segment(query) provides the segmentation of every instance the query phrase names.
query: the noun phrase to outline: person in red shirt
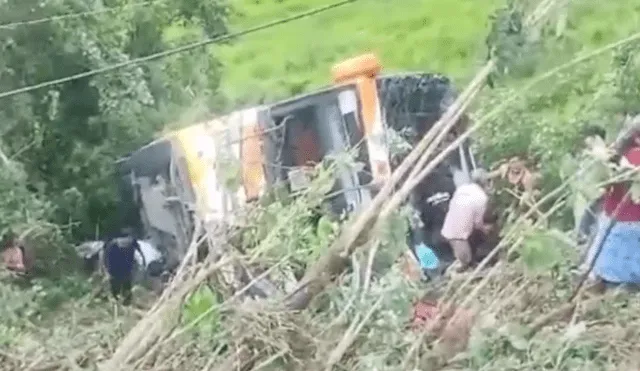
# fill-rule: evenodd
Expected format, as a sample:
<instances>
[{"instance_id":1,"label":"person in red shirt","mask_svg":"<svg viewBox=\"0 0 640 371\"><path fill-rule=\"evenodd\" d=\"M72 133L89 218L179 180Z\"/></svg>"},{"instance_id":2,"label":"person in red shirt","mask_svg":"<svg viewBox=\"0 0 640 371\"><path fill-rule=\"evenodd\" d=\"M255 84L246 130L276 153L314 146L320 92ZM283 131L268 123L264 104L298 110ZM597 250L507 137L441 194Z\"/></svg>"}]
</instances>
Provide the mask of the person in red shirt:
<instances>
[{"instance_id":1,"label":"person in red shirt","mask_svg":"<svg viewBox=\"0 0 640 371\"><path fill-rule=\"evenodd\" d=\"M591 249L589 261L596 257L593 269L593 277L601 283L622 284L640 284L640 204L633 201L629 192L629 182L621 182L610 185L603 198L603 215L598 227L598 232L593 242L596 248ZM626 167L640 167L640 132L636 132L626 148L621 150L622 154L620 164ZM597 246L602 245L599 252Z\"/></svg>"}]
</instances>

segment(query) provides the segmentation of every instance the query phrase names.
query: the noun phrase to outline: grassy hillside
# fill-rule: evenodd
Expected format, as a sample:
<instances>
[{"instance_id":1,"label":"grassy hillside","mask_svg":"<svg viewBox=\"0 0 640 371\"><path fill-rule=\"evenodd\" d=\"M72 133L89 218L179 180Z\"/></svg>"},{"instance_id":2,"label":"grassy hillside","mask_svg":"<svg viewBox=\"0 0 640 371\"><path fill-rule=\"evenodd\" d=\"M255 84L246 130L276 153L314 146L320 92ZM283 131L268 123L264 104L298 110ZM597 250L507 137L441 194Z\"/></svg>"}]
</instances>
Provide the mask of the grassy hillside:
<instances>
[{"instance_id":1,"label":"grassy hillside","mask_svg":"<svg viewBox=\"0 0 640 371\"><path fill-rule=\"evenodd\" d=\"M394 1L364 0L354 4L246 37L229 47L223 48L223 60L226 64L225 91L232 98L245 97L256 98L264 95L268 97L286 95L328 83L330 66L339 60L367 51L374 51L380 56L387 69L443 71L459 78L465 77L477 56L483 52L483 36L486 32L487 18L501 0L456 0L457 6L450 6L451 0L412 0ZM238 13L232 22L239 29L330 3L326 0L238 0L234 2Z\"/></svg>"},{"instance_id":2,"label":"grassy hillside","mask_svg":"<svg viewBox=\"0 0 640 371\"><path fill-rule=\"evenodd\" d=\"M488 28L488 17L506 2L502 0L361 0L356 3L309 18L247 36L220 50L226 71L224 82L225 93L233 100L250 101L285 96L326 84L329 79L329 68L335 62L366 51L377 52L387 70L420 70L446 73L461 83L472 74L486 52L484 41ZM628 0L613 2L580 1L573 7L563 46L566 50L597 47L627 34L640 27L640 3ZM329 0L231 0L236 10L231 22L234 29L242 29L327 4Z\"/></svg>"}]
</instances>

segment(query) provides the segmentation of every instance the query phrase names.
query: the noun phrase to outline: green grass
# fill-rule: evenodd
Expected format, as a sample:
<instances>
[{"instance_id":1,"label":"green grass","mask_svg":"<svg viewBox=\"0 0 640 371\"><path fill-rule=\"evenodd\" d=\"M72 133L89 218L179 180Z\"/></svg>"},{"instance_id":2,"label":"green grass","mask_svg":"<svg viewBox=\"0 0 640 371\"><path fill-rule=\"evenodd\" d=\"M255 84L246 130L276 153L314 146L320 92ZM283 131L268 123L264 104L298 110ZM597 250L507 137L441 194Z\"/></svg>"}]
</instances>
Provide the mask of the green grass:
<instances>
[{"instance_id":1,"label":"green grass","mask_svg":"<svg viewBox=\"0 0 640 371\"><path fill-rule=\"evenodd\" d=\"M500 2L496 0L456 0L456 7L450 6L452 0L408 0L398 1L362 0L357 3L245 37L234 45L221 48L222 58L226 68L224 80L225 93L232 98L251 97L277 97L328 84L330 80L330 68L336 62L364 52L372 51L378 54L387 70L428 70L444 72L459 79L467 76L477 56L483 52L483 36L486 32L488 16ZM238 0L233 2L240 14L233 19L232 26L237 30L330 3L326 0Z\"/></svg>"},{"instance_id":2,"label":"green grass","mask_svg":"<svg viewBox=\"0 0 640 371\"><path fill-rule=\"evenodd\" d=\"M447 74L461 84L473 74L486 52L484 41L488 28L488 17L505 2L501 0L361 0L353 4L308 18L243 37L232 44L215 49L225 65L223 84L224 93L234 102L255 102L263 99L271 100L313 89L330 83L330 67L338 61L368 51L377 53L387 71L414 70L437 72ZM565 37L566 52L600 46L640 29L640 2L630 0L604 1L584 0L574 5ZM330 3L330 0L232 0L235 11L231 21L232 30L240 30Z\"/></svg>"}]
</instances>

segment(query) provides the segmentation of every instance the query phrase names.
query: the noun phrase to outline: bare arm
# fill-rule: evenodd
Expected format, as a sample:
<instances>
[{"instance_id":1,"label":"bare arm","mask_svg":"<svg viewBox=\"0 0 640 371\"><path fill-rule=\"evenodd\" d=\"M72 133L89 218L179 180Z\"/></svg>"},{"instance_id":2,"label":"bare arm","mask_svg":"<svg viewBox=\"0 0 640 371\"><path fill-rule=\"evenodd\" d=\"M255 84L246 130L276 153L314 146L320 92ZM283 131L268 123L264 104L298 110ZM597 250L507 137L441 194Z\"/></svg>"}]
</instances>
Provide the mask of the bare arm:
<instances>
[{"instance_id":1,"label":"bare arm","mask_svg":"<svg viewBox=\"0 0 640 371\"><path fill-rule=\"evenodd\" d=\"M622 155L631 145L633 141L633 137L640 132L640 114L632 117L628 116L626 117L624 126L619 135L616 139L613 145L614 150L618 156L622 156Z\"/></svg>"},{"instance_id":2,"label":"bare arm","mask_svg":"<svg viewBox=\"0 0 640 371\"><path fill-rule=\"evenodd\" d=\"M478 230L484 230L484 216L487 208L488 198L485 198L480 202L476 205L474 215L474 228Z\"/></svg>"},{"instance_id":3,"label":"bare arm","mask_svg":"<svg viewBox=\"0 0 640 371\"><path fill-rule=\"evenodd\" d=\"M508 170L508 163L503 163L493 170L488 173L488 178L491 179L499 178L503 178L505 177Z\"/></svg>"},{"instance_id":4,"label":"bare arm","mask_svg":"<svg viewBox=\"0 0 640 371\"><path fill-rule=\"evenodd\" d=\"M522 185L525 191L526 192L533 193L533 192L539 183L541 176L539 172L532 172L528 170L526 170L525 174L522 180Z\"/></svg>"},{"instance_id":5,"label":"bare arm","mask_svg":"<svg viewBox=\"0 0 640 371\"><path fill-rule=\"evenodd\" d=\"M139 244L137 240L134 240L133 244L134 246L134 254L136 250L140 255L142 260L142 268L146 268L147 266L146 258L141 249Z\"/></svg>"}]
</instances>

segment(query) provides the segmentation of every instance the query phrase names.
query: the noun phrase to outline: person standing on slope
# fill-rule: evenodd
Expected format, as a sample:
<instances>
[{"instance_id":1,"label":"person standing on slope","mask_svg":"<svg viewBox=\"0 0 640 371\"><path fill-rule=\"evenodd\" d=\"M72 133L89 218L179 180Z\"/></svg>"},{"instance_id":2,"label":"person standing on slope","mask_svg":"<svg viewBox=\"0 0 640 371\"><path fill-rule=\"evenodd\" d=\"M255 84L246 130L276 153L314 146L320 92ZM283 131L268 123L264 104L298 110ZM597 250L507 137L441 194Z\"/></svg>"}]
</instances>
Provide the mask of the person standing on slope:
<instances>
[{"instance_id":1,"label":"person standing on slope","mask_svg":"<svg viewBox=\"0 0 640 371\"><path fill-rule=\"evenodd\" d=\"M469 240L474 230L478 230L486 234L489 232L489 226L484 223L484 219L485 213L489 199L487 192L489 182L487 173L481 169L475 169L471 175L471 183L461 185L455 191L449 204L449 208L447 212L441 232L442 237L448 241L453 251L458 263L457 271L461 272L467 269L471 266L473 259L473 252Z\"/></svg>"},{"instance_id":2,"label":"person standing on slope","mask_svg":"<svg viewBox=\"0 0 640 371\"><path fill-rule=\"evenodd\" d=\"M112 293L114 298L118 299L122 293L124 305L129 305L132 299L133 272L135 261L135 254L136 250L144 259L144 256L137 241L134 237L131 228L126 228L119 234L111 237L106 241L104 246L105 266L110 277L110 284Z\"/></svg>"},{"instance_id":3,"label":"person standing on slope","mask_svg":"<svg viewBox=\"0 0 640 371\"><path fill-rule=\"evenodd\" d=\"M640 204L633 200L630 194L630 185L628 181L615 183L609 186L603 198L603 220L598 226L598 230L588 257L589 264L595 259L592 272L598 286L604 287L608 284L640 284ZM622 155L620 159L620 165L627 168L640 168L640 117L635 118L628 135L616 144L616 152Z\"/></svg>"}]
</instances>

